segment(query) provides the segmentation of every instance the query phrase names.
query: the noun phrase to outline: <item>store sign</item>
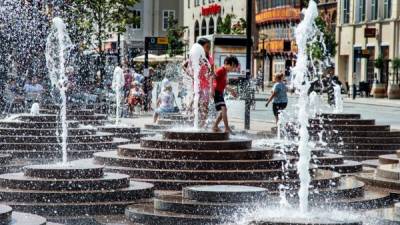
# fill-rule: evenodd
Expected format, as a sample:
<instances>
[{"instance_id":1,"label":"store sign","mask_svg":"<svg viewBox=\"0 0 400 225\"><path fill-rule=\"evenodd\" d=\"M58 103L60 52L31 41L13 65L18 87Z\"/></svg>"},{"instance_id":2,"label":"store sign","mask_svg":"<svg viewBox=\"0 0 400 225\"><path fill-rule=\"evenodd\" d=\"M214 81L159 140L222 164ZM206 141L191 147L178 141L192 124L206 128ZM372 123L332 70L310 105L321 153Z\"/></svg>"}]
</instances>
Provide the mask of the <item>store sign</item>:
<instances>
[{"instance_id":1,"label":"store sign","mask_svg":"<svg viewBox=\"0 0 400 225\"><path fill-rule=\"evenodd\" d=\"M167 50L168 46L168 38L166 37L145 37L145 48L149 50Z\"/></svg>"},{"instance_id":2,"label":"store sign","mask_svg":"<svg viewBox=\"0 0 400 225\"><path fill-rule=\"evenodd\" d=\"M201 10L201 15L204 16L208 16L213 15L220 14L222 10L222 7L220 5L216 4L213 4L207 7L202 7Z\"/></svg>"},{"instance_id":3,"label":"store sign","mask_svg":"<svg viewBox=\"0 0 400 225\"><path fill-rule=\"evenodd\" d=\"M367 38L375 38L376 36L376 28L365 28L364 33L364 37Z\"/></svg>"}]
</instances>

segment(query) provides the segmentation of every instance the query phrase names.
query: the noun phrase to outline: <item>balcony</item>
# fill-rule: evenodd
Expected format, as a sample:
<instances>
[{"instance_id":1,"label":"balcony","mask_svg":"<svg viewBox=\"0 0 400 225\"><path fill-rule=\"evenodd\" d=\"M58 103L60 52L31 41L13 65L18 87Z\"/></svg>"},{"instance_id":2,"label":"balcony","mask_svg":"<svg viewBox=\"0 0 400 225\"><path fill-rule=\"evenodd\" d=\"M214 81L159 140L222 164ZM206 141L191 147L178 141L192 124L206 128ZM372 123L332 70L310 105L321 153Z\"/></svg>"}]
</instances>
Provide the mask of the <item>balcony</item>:
<instances>
[{"instance_id":1,"label":"balcony","mask_svg":"<svg viewBox=\"0 0 400 225\"><path fill-rule=\"evenodd\" d=\"M300 20L301 12L300 8L294 8L290 6L287 6L289 7L268 9L256 14L256 22L257 24L261 24L276 21L285 21L296 20Z\"/></svg>"},{"instance_id":2,"label":"balcony","mask_svg":"<svg viewBox=\"0 0 400 225\"><path fill-rule=\"evenodd\" d=\"M267 53L268 54L287 53L297 53L297 46L295 42L296 41L286 40L266 40L264 43L264 49L263 46L263 41L259 42L258 49L260 50L265 49Z\"/></svg>"}]
</instances>

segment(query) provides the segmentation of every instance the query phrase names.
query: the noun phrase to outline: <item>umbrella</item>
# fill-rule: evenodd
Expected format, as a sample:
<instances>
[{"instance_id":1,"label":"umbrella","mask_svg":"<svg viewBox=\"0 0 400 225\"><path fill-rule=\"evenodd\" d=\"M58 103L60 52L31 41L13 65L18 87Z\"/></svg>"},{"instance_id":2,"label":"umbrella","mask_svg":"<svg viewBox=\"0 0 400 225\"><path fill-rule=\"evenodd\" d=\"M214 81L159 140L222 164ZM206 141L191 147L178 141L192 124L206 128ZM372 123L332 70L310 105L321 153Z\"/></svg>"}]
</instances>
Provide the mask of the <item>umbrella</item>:
<instances>
[{"instance_id":1,"label":"umbrella","mask_svg":"<svg viewBox=\"0 0 400 225\"><path fill-rule=\"evenodd\" d=\"M162 58L159 56L151 54L150 55L149 53L148 58L149 63L162 62L163 62ZM138 56L133 59L134 62L142 62L142 64L145 60L145 55L140 55L142 56Z\"/></svg>"},{"instance_id":2,"label":"umbrella","mask_svg":"<svg viewBox=\"0 0 400 225\"><path fill-rule=\"evenodd\" d=\"M158 56L165 62L183 62L184 60L184 56L180 55L176 55L172 57L171 57L167 54L162 55Z\"/></svg>"}]
</instances>

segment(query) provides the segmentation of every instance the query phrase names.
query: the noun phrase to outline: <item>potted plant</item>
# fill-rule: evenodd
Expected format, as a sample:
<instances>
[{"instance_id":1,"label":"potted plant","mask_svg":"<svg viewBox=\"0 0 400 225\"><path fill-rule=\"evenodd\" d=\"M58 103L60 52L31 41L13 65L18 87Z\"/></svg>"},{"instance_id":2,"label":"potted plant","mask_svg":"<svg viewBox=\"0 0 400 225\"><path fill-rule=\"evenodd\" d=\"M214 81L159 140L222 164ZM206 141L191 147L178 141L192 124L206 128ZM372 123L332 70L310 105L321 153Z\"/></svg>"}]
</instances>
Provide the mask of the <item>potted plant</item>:
<instances>
[{"instance_id":1,"label":"potted plant","mask_svg":"<svg viewBox=\"0 0 400 225\"><path fill-rule=\"evenodd\" d=\"M383 98L387 95L386 90L385 84L379 82L382 80L381 73L383 71L381 71L384 66L384 59L382 55L378 55L380 56L375 60L374 66L378 69L378 74L379 80L377 77L373 84L372 88L371 93L375 98Z\"/></svg>"},{"instance_id":2,"label":"potted plant","mask_svg":"<svg viewBox=\"0 0 400 225\"><path fill-rule=\"evenodd\" d=\"M400 58L397 57L392 60L393 76L395 77L391 80L393 81L389 83L388 88L387 94L389 99L400 99L400 91L399 80L399 76L400 62Z\"/></svg>"}]
</instances>

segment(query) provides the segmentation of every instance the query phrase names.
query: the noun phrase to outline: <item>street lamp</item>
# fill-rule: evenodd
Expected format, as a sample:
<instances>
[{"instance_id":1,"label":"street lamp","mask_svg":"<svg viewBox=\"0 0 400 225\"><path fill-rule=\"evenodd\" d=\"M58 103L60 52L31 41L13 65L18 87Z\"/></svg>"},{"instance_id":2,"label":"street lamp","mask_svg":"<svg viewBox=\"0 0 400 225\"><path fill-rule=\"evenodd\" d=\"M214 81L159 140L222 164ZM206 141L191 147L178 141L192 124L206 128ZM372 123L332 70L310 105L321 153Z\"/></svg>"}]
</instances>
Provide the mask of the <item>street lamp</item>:
<instances>
[{"instance_id":1,"label":"street lamp","mask_svg":"<svg viewBox=\"0 0 400 225\"><path fill-rule=\"evenodd\" d=\"M250 95L248 87L250 86L251 72L251 65L252 47L253 43L252 34L253 9L253 1L251 0L247 0L247 12L246 19L248 26L247 24L246 31L247 44L246 53L246 86L247 88L245 96L245 108L244 127L246 130L250 130L250 116L251 102Z\"/></svg>"}]
</instances>

